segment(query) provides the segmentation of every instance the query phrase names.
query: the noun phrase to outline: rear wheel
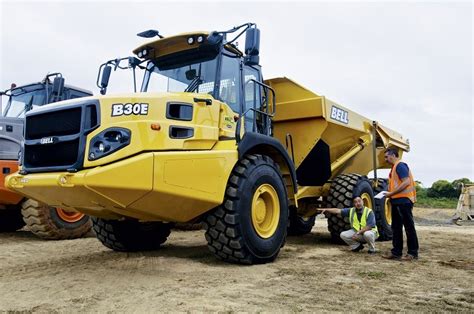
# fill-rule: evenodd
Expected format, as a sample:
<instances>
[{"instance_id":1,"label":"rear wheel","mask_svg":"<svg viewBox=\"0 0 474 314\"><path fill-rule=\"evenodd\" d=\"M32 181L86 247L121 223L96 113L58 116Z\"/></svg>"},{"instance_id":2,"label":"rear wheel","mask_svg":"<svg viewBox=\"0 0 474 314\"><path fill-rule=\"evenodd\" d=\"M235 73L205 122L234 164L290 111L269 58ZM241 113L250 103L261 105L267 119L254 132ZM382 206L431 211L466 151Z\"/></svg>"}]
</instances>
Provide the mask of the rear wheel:
<instances>
[{"instance_id":1,"label":"rear wheel","mask_svg":"<svg viewBox=\"0 0 474 314\"><path fill-rule=\"evenodd\" d=\"M123 252L133 251L152 250L157 249L166 241L171 229L171 224L167 224L160 222L140 222L136 220L109 220L93 217L92 219L93 225L93 229L99 241L105 246L116 251L125 251Z\"/></svg>"},{"instance_id":2,"label":"rear wheel","mask_svg":"<svg viewBox=\"0 0 474 314\"><path fill-rule=\"evenodd\" d=\"M391 207L390 200L384 196L382 199L375 199L375 209L374 211L376 219L378 231L379 231L379 241L386 241L391 240L393 235L391 225L392 220L391 211ZM378 179L378 183L376 188L374 188L374 194L378 194L379 192L388 190L388 179Z\"/></svg>"},{"instance_id":3,"label":"rear wheel","mask_svg":"<svg viewBox=\"0 0 474 314\"><path fill-rule=\"evenodd\" d=\"M369 180L364 176L356 174L345 174L336 177L331 185L329 195L327 200L330 207L345 208L353 207L353 200L354 196L361 196L365 206L373 209L375 204L373 196L373 191ZM341 243L340 233L351 228L348 217L342 217L341 215L327 214L328 220L328 230L330 231L332 239L336 242Z\"/></svg>"},{"instance_id":4,"label":"rear wheel","mask_svg":"<svg viewBox=\"0 0 474 314\"><path fill-rule=\"evenodd\" d=\"M0 209L0 232L13 232L17 230L22 228L25 224L21 212L21 208L18 206L9 206L5 209Z\"/></svg>"},{"instance_id":5,"label":"rear wheel","mask_svg":"<svg viewBox=\"0 0 474 314\"><path fill-rule=\"evenodd\" d=\"M223 203L215 210L208 215L205 220L206 234L209 250L215 254L218 258L228 262L250 264L271 262L276 258L286 238L288 219L288 210L286 189L278 167L269 157L260 155L246 155L235 166L228 182Z\"/></svg>"},{"instance_id":6,"label":"rear wheel","mask_svg":"<svg viewBox=\"0 0 474 314\"><path fill-rule=\"evenodd\" d=\"M92 225L89 216L80 213L67 211L63 209L51 207L33 200L29 199L23 202L21 211L24 221L31 232L40 237L46 239L53 239L57 240L62 239L67 239L80 238L90 231Z\"/></svg>"},{"instance_id":7,"label":"rear wheel","mask_svg":"<svg viewBox=\"0 0 474 314\"><path fill-rule=\"evenodd\" d=\"M306 217L305 217L298 215L296 207L292 206L291 206L289 210L290 210L289 222L288 231L288 235L302 235L310 233L315 223L316 216Z\"/></svg>"}]
</instances>

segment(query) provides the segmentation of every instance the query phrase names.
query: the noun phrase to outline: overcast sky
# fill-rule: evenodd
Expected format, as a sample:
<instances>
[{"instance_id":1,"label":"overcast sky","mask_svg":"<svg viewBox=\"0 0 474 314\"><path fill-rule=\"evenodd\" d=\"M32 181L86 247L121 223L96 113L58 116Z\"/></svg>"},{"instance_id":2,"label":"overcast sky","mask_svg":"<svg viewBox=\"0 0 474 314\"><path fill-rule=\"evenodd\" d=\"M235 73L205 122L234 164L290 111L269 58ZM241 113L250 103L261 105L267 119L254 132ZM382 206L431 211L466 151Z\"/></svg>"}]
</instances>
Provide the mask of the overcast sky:
<instances>
[{"instance_id":1,"label":"overcast sky","mask_svg":"<svg viewBox=\"0 0 474 314\"><path fill-rule=\"evenodd\" d=\"M473 7L471 2L328 2L195 2L136 2L96 1L90 2L42 1L28 2L0 0L1 39L0 62L0 89L8 89L11 83L24 84L41 80L47 72L62 71L67 83L89 89L97 94L98 90L95 86L98 66L105 61L120 56L131 56L131 51L144 41L135 34L146 29L158 29L164 36L195 30L224 30L246 22L255 22L261 30L261 63L265 77L286 76L308 88L401 133L410 139L411 151L404 158L410 166L416 179L429 186L437 179L453 180L464 176L473 180L473 98L472 25ZM130 91L132 82L130 73L112 73L110 91Z\"/></svg>"}]
</instances>

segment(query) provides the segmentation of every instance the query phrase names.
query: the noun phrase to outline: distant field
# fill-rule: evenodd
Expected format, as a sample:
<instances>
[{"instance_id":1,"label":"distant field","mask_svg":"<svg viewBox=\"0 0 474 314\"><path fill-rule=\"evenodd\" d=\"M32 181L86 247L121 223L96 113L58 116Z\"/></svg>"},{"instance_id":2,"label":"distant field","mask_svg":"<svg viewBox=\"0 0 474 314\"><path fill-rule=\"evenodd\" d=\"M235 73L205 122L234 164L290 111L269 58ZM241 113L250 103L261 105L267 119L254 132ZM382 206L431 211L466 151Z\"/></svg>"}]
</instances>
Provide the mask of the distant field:
<instances>
[{"instance_id":1,"label":"distant field","mask_svg":"<svg viewBox=\"0 0 474 314\"><path fill-rule=\"evenodd\" d=\"M453 209L457 207L458 199L456 198L432 198L425 196L418 196L416 205L417 207L434 208L451 208Z\"/></svg>"}]
</instances>

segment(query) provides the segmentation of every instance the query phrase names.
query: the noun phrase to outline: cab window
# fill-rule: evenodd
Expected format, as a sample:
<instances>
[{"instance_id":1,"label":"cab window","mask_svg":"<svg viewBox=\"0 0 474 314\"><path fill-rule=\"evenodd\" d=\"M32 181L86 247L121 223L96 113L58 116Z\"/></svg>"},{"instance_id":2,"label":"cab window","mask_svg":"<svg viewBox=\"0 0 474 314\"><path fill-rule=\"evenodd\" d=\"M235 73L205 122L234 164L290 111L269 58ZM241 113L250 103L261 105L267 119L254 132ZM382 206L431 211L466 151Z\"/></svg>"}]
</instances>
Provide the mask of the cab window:
<instances>
[{"instance_id":1,"label":"cab window","mask_svg":"<svg viewBox=\"0 0 474 314\"><path fill-rule=\"evenodd\" d=\"M219 99L229 105L233 111L237 113L240 112L240 95L239 91L240 81L240 74L239 59L228 56L224 54L222 56L222 60L221 73L219 85Z\"/></svg>"},{"instance_id":2,"label":"cab window","mask_svg":"<svg viewBox=\"0 0 474 314\"><path fill-rule=\"evenodd\" d=\"M256 115L254 111L249 108L253 108L259 110L261 109L261 87L254 82L255 81L261 82L260 72L256 69L249 66L245 66L243 71L244 87L244 114L246 111L245 118L245 132L258 132L259 128L258 122L254 118Z\"/></svg>"}]
</instances>

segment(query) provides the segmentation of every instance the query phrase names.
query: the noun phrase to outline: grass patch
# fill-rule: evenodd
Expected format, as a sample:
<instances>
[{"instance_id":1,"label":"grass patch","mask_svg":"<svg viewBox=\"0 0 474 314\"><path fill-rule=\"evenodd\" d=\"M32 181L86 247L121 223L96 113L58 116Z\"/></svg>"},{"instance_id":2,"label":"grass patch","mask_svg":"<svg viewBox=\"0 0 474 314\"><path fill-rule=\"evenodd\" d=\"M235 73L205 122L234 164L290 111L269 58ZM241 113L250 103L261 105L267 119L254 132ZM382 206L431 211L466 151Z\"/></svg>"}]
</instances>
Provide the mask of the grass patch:
<instances>
[{"instance_id":1,"label":"grass patch","mask_svg":"<svg viewBox=\"0 0 474 314\"><path fill-rule=\"evenodd\" d=\"M388 275L384 272L380 271L358 271L357 274L362 277L372 279L381 279L386 277Z\"/></svg>"},{"instance_id":2,"label":"grass patch","mask_svg":"<svg viewBox=\"0 0 474 314\"><path fill-rule=\"evenodd\" d=\"M435 198L424 196L417 196L417 200L416 205L417 207L434 208L450 208L454 209L457 207L458 199L456 198Z\"/></svg>"}]
</instances>

